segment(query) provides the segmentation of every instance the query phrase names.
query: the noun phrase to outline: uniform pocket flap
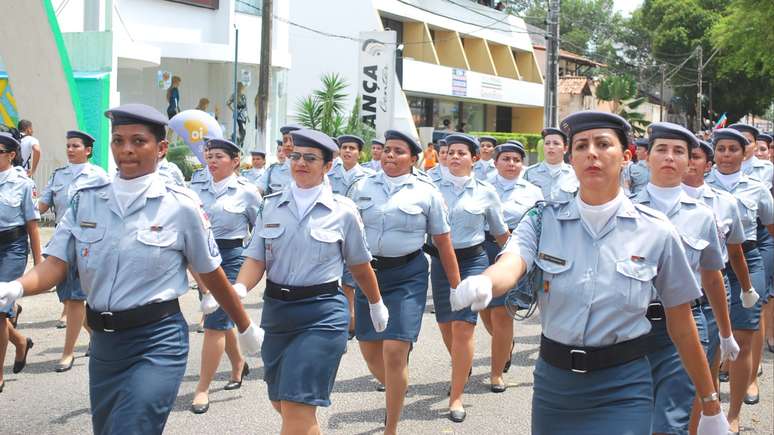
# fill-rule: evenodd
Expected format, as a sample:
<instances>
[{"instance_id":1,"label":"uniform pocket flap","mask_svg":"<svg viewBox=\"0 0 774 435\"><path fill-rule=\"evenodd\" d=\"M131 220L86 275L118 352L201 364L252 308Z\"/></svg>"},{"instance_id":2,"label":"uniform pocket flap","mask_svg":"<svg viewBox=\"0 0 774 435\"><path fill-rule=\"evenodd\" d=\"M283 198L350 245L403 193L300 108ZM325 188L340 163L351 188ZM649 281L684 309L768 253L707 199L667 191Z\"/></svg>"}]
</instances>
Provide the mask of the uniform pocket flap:
<instances>
[{"instance_id":1,"label":"uniform pocket flap","mask_svg":"<svg viewBox=\"0 0 774 435\"><path fill-rule=\"evenodd\" d=\"M758 207L758 203L756 201L746 198L740 196L736 196L736 199L743 204L745 208L752 211L756 211Z\"/></svg>"},{"instance_id":2,"label":"uniform pocket flap","mask_svg":"<svg viewBox=\"0 0 774 435\"><path fill-rule=\"evenodd\" d=\"M481 205L477 204L464 204L463 209L467 212L475 215L479 215L484 213L485 209Z\"/></svg>"},{"instance_id":3,"label":"uniform pocket flap","mask_svg":"<svg viewBox=\"0 0 774 435\"><path fill-rule=\"evenodd\" d=\"M694 250L701 251L709 245L709 242L703 239L698 238L685 234L681 233L680 235L683 242Z\"/></svg>"},{"instance_id":4,"label":"uniform pocket flap","mask_svg":"<svg viewBox=\"0 0 774 435\"><path fill-rule=\"evenodd\" d=\"M657 275L657 269L656 265L642 261L635 261L631 259L627 259L625 260L616 261L616 268L617 272L630 278L645 282L650 281Z\"/></svg>"},{"instance_id":5,"label":"uniform pocket flap","mask_svg":"<svg viewBox=\"0 0 774 435\"><path fill-rule=\"evenodd\" d=\"M559 274L568 270L572 265L572 260L549 254L545 252L539 252L535 259L535 262L540 269L545 272L551 274Z\"/></svg>"},{"instance_id":6,"label":"uniform pocket flap","mask_svg":"<svg viewBox=\"0 0 774 435\"><path fill-rule=\"evenodd\" d=\"M175 230L169 230L163 229L159 230L153 229L140 229L137 233L137 239L140 243L151 246L162 247L167 247L172 245L177 240L178 232Z\"/></svg>"},{"instance_id":7,"label":"uniform pocket flap","mask_svg":"<svg viewBox=\"0 0 774 435\"><path fill-rule=\"evenodd\" d=\"M368 209L372 207L374 203L369 197L368 199L362 198L356 198L356 203L357 207L359 210L363 210Z\"/></svg>"},{"instance_id":8,"label":"uniform pocket flap","mask_svg":"<svg viewBox=\"0 0 774 435\"><path fill-rule=\"evenodd\" d=\"M258 237L259 236L264 239L274 239L280 237L284 232L284 226L274 226L268 227L264 226L258 233Z\"/></svg>"},{"instance_id":9,"label":"uniform pocket flap","mask_svg":"<svg viewBox=\"0 0 774 435\"><path fill-rule=\"evenodd\" d=\"M21 199L19 198L11 198L0 196L0 205L4 205L9 207L16 208L20 207L21 203Z\"/></svg>"},{"instance_id":10,"label":"uniform pocket flap","mask_svg":"<svg viewBox=\"0 0 774 435\"><path fill-rule=\"evenodd\" d=\"M420 206L411 204L399 204L399 209L405 213L412 215L414 215L421 214L423 210Z\"/></svg>"},{"instance_id":11,"label":"uniform pocket flap","mask_svg":"<svg viewBox=\"0 0 774 435\"><path fill-rule=\"evenodd\" d=\"M226 212L232 213L239 214L243 213L245 211L246 207L244 203L239 202L237 203L226 203L223 208Z\"/></svg>"},{"instance_id":12,"label":"uniform pocket flap","mask_svg":"<svg viewBox=\"0 0 774 435\"><path fill-rule=\"evenodd\" d=\"M312 228L310 232L311 237L318 241L326 243L334 243L344 239L343 238L342 235L338 232L334 230L323 229L319 228Z\"/></svg>"},{"instance_id":13,"label":"uniform pocket flap","mask_svg":"<svg viewBox=\"0 0 774 435\"><path fill-rule=\"evenodd\" d=\"M75 238L79 241L83 243L94 243L99 241L103 239L105 231L104 227L87 228L79 227L73 228L72 233Z\"/></svg>"}]
</instances>

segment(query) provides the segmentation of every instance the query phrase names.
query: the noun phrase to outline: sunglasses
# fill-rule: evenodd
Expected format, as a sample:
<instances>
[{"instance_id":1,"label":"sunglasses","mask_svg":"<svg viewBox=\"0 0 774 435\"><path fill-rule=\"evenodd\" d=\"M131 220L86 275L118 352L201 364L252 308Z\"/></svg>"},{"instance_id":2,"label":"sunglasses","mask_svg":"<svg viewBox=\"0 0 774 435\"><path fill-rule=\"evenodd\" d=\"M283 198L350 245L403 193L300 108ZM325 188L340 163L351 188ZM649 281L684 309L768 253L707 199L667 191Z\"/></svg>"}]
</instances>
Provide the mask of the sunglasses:
<instances>
[{"instance_id":1,"label":"sunglasses","mask_svg":"<svg viewBox=\"0 0 774 435\"><path fill-rule=\"evenodd\" d=\"M313 163L322 160L322 157L315 154L310 153L306 153L302 154L297 152L293 152L287 155L290 160L294 161L298 161L303 158L304 162Z\"/></svg>"},{"instance_id":2,"label":"sunglasses","mask_svg":"<svg viewBox=\"0 0 774 435\"><path fill-rule=\"evenodd\" d=\"M15 151L11 150L0 149L0 154L4 154L13 152Z\"/></svg>"}]
</instances>

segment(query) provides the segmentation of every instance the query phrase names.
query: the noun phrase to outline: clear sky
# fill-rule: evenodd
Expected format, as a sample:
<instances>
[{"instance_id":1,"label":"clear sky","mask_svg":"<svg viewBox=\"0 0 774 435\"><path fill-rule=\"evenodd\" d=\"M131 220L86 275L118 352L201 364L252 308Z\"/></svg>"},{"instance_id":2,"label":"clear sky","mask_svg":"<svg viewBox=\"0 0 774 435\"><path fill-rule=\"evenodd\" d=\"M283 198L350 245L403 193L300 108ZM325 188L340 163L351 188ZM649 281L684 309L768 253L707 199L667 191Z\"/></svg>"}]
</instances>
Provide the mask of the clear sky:
<instances>
[{"instance_id":1,"label":"clear sky","mask_svg":"<svg viewBox=\"0 0 774 435\"><path fill-rule=\"evenodd\" d=\"M624 16L627 16L642 3L642 0L614 0L615 5L616 9L620 11Z\"/></svg>"}]
</instances>

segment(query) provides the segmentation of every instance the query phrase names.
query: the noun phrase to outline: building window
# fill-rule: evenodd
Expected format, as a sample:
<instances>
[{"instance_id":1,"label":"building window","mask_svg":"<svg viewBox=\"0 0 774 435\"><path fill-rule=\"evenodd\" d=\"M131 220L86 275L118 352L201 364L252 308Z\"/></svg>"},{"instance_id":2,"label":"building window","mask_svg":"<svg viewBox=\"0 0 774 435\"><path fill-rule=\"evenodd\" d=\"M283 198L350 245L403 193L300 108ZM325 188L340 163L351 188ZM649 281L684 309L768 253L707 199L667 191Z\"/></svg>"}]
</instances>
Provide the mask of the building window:
<instances>
[{"instance_id":1,"label":"building window","mask_svg":"<svg viewBox=\"0 0 774 435\"><path fill-rule=\"evenodd\" d=\"M432 99L412 96L408 96L408 100L414 123L416 127L433 127L433 112L434 102Z\"/></svg>"},{"instance_id":2,"label":"building window","mask_svg":"<svg viewBox=\"0 0 774 435\"><path fill-rule=\"evenodd\" d=\"M479 131L483 131L485 123L485 108L484 104L465 102L461 104L462 108L462 117L461 115L462 123L461 128L464 132Z\"/></svg>"},{"instance_id":3,"label":"building window","mask_svg":"<svg viewBox=\"0 0 774 435\"><path fill-rule=\"evenodd\" d=\"M235 0L235 12L236 12L260 16L262 4L261 0Z\"/></svg>"}]
</instances>

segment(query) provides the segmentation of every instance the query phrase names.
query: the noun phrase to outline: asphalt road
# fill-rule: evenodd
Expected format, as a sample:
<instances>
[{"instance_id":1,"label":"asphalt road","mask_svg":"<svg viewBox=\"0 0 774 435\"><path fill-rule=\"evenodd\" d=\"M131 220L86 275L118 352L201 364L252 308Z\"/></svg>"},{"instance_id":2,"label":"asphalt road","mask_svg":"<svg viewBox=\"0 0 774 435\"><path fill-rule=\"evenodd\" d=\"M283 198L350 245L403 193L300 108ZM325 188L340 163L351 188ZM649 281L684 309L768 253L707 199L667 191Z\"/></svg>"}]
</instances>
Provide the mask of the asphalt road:
<instances>
[{"instance_id":1,"label":"asphalt road","mask_svg":"<svg viewBox=\"0 0 774 435\"><path fill-rule=\"evenodd\" d=\"M465 423L455 424L446 419L448 378L450 373L450 362L432 314L427 311L423 319L422 333L411 357L409 390L399 430L407 434L528 434L529 430L532 380L532 367L537 356L540 328L536 318L516 323L517 342L511 372L505 375L510 388L503 394L489 393L489 338L481 323L476 331L476 349L473 372L464 400L468 415ZM65 332L54 327L62 308L54 292L22 300L24 312L21 318L20 331L34 340L35 344L29 355L27 368L17 376L11 373L15 349L10 344L4 365L6 385L0 396L0 434L78 434L91 432L87 371L88 358L82 357L88 343L86 334L82 333L76 349L78 357L71 372L59 373L53 371L62 351ZM206 434L279 433L280 419L269 404L262 374L260 358L248 358L252 371L239 391L225 391L221 388L228 380L230 367L225 356L212 386L210 411L202 416L188 412L198 378L202 335L193 331L199 317L197 292L191 291L181 299L184 312L191 325L189 362L176 404L167 424L166 434ZM364 434L381 433L384 414L384 395L375 390L376 383L369 374L355 341L350 341L347 354L343 356L330 408L319 408L318 416L323 433L348 434ZM774 434L774 354L766 352L759 405L743 407L743 434ZM259 288L250 293L245 302L251 317L257 322L262 305ZM722 384L722 399L727 409L728 384ZM42 239L48 240L51 231L45 230Z\"/></svg>"}]
</instances>

